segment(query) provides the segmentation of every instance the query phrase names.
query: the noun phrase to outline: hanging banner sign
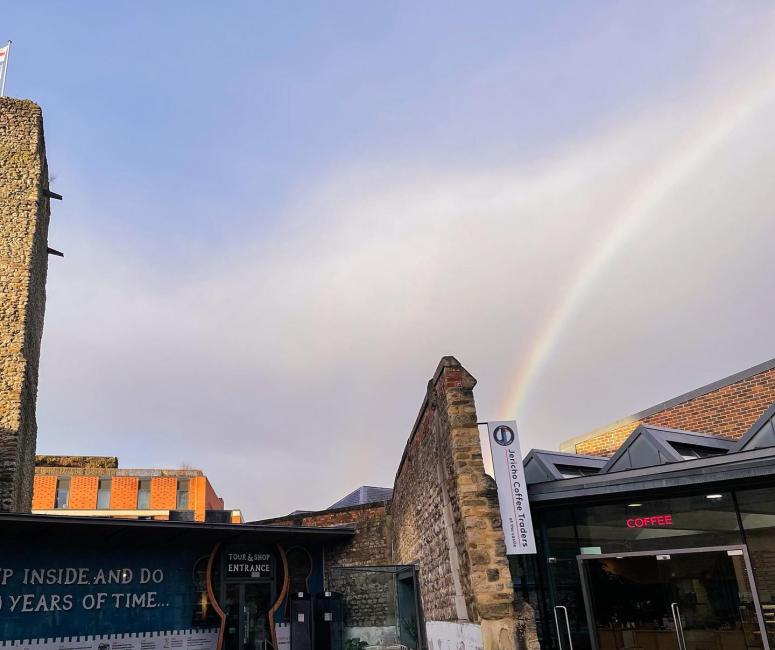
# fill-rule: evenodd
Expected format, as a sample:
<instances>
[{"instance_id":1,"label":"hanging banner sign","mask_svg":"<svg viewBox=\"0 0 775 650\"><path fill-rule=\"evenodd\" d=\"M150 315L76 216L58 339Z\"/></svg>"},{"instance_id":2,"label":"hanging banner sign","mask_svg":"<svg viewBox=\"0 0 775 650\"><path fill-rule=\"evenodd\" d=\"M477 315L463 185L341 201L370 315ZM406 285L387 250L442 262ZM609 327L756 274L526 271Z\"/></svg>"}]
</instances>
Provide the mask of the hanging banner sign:
<instances>
[{"instance_id":1,"label":"hanging banner sign","mask_svg":"<svg viewBox=\"0 0 775 650\"><path fill-rule=\"evenodd\" d=\"M492 457L507 555L536 554L536 549L533 525L529 505L523 463L515 421L494 421L487 423Z\"/></svg>"}]
</instances>

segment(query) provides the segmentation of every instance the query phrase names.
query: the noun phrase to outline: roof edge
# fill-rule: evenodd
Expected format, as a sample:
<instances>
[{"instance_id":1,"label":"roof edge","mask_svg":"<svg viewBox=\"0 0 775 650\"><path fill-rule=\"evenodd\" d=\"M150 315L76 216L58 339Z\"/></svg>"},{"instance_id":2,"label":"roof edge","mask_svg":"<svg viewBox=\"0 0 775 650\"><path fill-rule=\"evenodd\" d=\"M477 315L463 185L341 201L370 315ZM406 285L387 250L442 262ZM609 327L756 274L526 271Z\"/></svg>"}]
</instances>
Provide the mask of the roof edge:
<instances>
[{"instance_id":1,"label":"roof edge","mask_svg":"<svg viewBox=\"0 0 775 650\"><path fill-rule=\"evenodd\" d=\"M564 451L575 447L575 445L617 426L639 421L654 414L668 409L698 397L772 369L775 368L775 357L757 365L735 373L652 406L599 427L587 433L564 440L559 445L560 450Z\"/></svg>"}]
</instances>

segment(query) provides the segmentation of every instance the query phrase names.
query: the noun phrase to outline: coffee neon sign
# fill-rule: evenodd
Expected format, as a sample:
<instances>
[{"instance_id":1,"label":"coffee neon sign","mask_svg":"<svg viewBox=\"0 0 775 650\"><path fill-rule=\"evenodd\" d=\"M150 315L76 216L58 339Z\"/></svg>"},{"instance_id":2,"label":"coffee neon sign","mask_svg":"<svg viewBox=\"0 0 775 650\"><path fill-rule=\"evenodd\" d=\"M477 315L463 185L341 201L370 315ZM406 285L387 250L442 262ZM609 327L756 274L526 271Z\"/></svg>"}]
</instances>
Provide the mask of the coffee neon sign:
<instances>
[{"instance_id":1,"label":"coffee neon sign","mask_svg":"<svg viewBox=\"0 0 775 650\"><path fill-rule=\"evenodd\" d=\"M627 528L667 527L673 526L672 514L659 514L657 515L627 518L626 522Z\"/></svg>"}]
</instances>

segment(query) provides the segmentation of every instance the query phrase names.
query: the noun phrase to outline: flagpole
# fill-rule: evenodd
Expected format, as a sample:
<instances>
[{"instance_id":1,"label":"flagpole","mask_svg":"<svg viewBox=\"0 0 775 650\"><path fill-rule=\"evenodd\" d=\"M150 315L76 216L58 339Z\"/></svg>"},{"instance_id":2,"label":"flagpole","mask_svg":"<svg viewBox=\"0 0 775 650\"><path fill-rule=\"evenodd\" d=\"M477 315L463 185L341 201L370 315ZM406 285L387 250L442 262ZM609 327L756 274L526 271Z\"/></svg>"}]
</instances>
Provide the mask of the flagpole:
<instances>
[{"instance_id":1,"label":"flagpole","mask_svg":"<svg viewBox=\"0 0 775 650\"><path fill-rule=\"evenodd\" d=\"M8 65L9 59L12 42L10 39L7 44L7 48L3 67L3 71L2 82L0 85L0 97L5 97L5 86L7 75Z\"/></svg>"}]
</instances>

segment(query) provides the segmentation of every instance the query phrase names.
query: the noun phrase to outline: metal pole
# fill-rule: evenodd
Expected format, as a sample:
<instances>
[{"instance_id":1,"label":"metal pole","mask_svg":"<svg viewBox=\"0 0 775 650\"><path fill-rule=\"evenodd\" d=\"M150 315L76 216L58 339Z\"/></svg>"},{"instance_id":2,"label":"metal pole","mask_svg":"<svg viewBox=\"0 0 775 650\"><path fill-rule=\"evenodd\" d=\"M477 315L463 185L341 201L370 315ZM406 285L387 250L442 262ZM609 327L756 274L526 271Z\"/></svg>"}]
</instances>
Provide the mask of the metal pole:
<instances>
[{"instance_id":1,"label":"metal pole","mask_svg":"<svg viewBox=\"0 0 775 650\"><path fill-rule=\"evenodd\" d=\"M7 44L7 47L3 69L2 83L0 85L0 97L5 97L5 86L9 61L12 42L10 39Z\"/></svg>"}]
</instances>

